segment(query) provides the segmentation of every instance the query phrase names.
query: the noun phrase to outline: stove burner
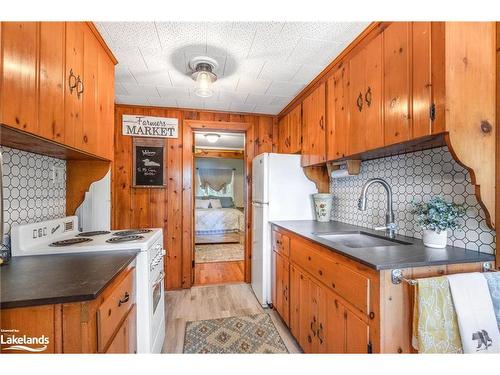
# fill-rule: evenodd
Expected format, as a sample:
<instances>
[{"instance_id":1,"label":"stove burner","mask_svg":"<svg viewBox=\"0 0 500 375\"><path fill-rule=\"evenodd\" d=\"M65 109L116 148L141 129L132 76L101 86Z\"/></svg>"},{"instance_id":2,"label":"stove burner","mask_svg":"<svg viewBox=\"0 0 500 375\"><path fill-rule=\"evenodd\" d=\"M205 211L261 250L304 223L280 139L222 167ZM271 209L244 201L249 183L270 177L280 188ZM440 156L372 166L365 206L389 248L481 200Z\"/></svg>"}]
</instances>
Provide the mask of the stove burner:
<instances>
[{"instance_id":1,"label":"stove burner","mask_svg":"<svg viewBox=\"0 0 500 375\"><path fill-rule=\"evenodd\" d=\"M108 243L118 243L131 241L143 239L144 238L143 236L135 235L130 235L126 236L124 235L120 235L122 236L114 237L111 238L105 241Z\"/></svg>"},{"instance_id":2,"label":"stove burner","mask_svg":"<svg viewBox=\"0 0 500 375\"><path fill-rule=\"evenodd\" d=\"M135 235L146 233L153 231L149 229L133 229L131 230L125 230L113 233L113 236L120 236L118 237Z\"/></svg>"},{"instance_id":3,"label":"stove burner","mask_svg":"<svg viewBox=\"0 0 500 375\"><path fill-rule=\"evenodd\" d=\"M87 232L82 232L76 235L79 237L88 237L100 235L107 234L111 233L108 231L89 231Z\"/></svg>"},{"instance_id":4,"label":"stove burner","mask_svg":"<svg viewBox=\"0 0 500 375\"><path fill-rule=\"evenodd\" d=\"M74 238L63 240L57 241L50 244L49 246L56 247L60 247L69 246L73 245L88 242L93 240L90 238L78 237L80 238Z\"/></svg>"}]
</instances>

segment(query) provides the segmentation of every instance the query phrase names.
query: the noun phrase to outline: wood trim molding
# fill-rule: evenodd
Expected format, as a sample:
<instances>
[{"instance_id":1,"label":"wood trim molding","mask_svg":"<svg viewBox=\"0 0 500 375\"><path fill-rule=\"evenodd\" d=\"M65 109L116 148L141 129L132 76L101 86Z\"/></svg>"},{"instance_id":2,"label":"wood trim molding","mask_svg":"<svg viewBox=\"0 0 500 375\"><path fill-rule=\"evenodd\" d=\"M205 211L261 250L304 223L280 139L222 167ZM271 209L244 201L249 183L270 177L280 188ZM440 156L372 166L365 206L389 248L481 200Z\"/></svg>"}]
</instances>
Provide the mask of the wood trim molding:
<instances>
[{"instance_id":1,"label":"wood trim molding","mask_svg":"<svg viewBox=\"0 0 500 375\"><path fill-rule=\"evenodd\" d=\"M94 23L95 22L86 22L86 23L97 39L108 55L112 61L114 65L118 65L118 61L106 43L102 36L99 32Z\"/></svg>"},{"instance_id":2,"label":"wood trim molding","mask_svg":"<svg viewBox=\"0 0 500 375\"><path fill-rule=\"evenodd\" d=\"M194 130L207 130L228 131L245 133L245 176L246 180L245 201L245 282L251 282L251 220L252 216L251 207L251 162L254 156L254 123L193 120L185 119L182 126L183 132L183 182L182 203L183 211L182 220L183 236L182 241L183 253L182 266L183 270L182 275L182 288L189 288L194 282L194 271L192 267L194 244L194 207L193 203L194 197L194 167L193 138Z\"/></svg>"},{"instance_id":3,"label":"wood trim molding","mask_svg":"<svg viewBox=\"0 0 500 375\"><path fill-rule=\"evenodd\" d=\"M240 159L244 159L244 150L228 150L214 149L210 149L196 148L194 153L196 158L219 158Z\"/></svg>"},{"instance_id":4,"label":"wood trim molding","mask_svg":"<svg viewBox=\"0 0 500 375\"><path fill-rule=\"evenodd\" d=\"M288 104L278 115L278 119L289 113L292 109L313 91L317 86L326 81L328 77L339 64L354 50L364 42L368 41L369 37L374 37L379 34L373 33L373 30L379 28L381 33L391 22L381 22L377 21L369 24L342 52L325 68Z\"/></svg>"}]
</instances>

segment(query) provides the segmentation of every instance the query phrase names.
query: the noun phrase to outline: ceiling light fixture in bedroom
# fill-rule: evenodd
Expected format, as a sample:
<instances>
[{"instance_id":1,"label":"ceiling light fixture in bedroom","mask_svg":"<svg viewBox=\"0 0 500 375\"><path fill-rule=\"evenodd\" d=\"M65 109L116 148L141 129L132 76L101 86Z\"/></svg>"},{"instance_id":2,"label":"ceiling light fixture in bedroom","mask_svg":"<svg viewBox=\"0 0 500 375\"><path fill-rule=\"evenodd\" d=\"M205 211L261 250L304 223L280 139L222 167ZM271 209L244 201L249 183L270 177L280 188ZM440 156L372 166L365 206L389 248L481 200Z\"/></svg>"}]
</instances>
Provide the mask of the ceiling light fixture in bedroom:
<instances>
[{"instance_id":1,"label":"ceiling light fixture in bedroom","mask_svg":"<svg viewBox=\"0 0 500 375\"><path fill-rule=\"evenodd\" d=\"M195 94L200 97L209 97L213 95L212 85L217 79L217 75L213 72L218 66L217 62L214 59L207 57L202 56L194 58L189 62L189 66L192 71L191 75L192 79L196 82Z\"/></svg>"},{"instance_id":2,"label":"ceiling light fixture in bedroom","mask_svg":"<svg viewBox=\"0 0 500 375\"><path fill-rule=\"evenodd\" d=\"M219 140L220 136L219 134L212 133L208 133L204 135L206 139L209 143L215 143Z\"/></svg>"}]
</instances>

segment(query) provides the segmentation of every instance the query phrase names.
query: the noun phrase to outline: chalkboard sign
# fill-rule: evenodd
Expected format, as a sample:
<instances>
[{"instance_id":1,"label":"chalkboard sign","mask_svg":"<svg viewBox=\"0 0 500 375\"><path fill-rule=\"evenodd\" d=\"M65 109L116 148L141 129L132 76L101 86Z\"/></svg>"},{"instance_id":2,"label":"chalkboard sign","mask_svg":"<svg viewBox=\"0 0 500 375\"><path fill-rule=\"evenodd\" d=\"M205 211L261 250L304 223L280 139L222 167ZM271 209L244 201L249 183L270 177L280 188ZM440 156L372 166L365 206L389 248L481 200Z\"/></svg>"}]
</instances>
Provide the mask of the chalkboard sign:
<instances>
[{"instance_id":1,"label":"chalkboard sign","mask_svg":"<svg viewBox=\"0 0 500 375\"><path fill-rule=\"evenodd\" d=\"M161 187L165 186L165 177L164 160L165 156L164 149L164 144L161 142L144 141L134 140L133 153L133 187Z\"/></svg>"}]
</instances>

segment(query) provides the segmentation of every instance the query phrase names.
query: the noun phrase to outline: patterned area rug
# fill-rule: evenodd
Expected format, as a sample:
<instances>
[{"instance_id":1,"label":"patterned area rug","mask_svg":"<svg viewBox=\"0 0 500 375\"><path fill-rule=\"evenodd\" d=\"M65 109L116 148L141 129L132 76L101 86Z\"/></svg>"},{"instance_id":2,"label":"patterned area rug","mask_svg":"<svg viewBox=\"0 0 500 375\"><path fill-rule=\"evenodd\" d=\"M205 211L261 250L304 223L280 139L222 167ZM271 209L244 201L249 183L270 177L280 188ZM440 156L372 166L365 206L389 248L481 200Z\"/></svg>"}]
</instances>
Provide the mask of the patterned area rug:
<instances>
[{"instance_id":1,"label":"patterned area rug","mask_svg":"<svg viewBox=\"0 0 500 375\"><path fill-rule=\"evenodd\" d=\"M186 327L183 353L236 354L267 353L289 353L275 326L268 314L263 313L254 315L188 322Z\"/></svg>"},{"instance_id":2,"label":"patterned area rug","mask_svg":"<svg viewBox=\"0 0 500 375\"><path fill-rule=\"evenodd\" d=\"M243 244L218 244L216 245L195 245L195 263L208 263L230 261L239 261L244 260L244 249Z\"/></svg>"}]
</instances>

